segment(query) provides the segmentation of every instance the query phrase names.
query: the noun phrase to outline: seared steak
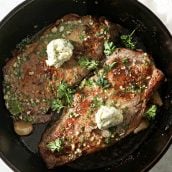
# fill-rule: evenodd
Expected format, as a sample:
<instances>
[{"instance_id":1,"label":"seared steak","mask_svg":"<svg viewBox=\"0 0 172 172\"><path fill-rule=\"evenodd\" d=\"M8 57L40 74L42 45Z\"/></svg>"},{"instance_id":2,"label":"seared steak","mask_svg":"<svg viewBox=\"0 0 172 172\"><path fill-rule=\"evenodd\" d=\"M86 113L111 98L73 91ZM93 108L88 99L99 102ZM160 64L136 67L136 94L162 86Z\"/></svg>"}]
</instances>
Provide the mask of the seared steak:
<instances>
[{"instance_id":1,"label":"seared steak","mask_svg":"<svg viewBox=\"0 0 172 172\"><path fill-rule=\"evenodd\" d=\"M103 17L97 19L90 16L85 16L81 17L75 14L70 14L57 21L56 23L50 26L36 37L31 43L23 48L23 45L17 46L21 48L18 52L15 52L13 57L9 60L3 69L4 75L4 97L7 107L15 120L22 119L20 120L29 121L33 123L42 123L49 121L51 118L51 105L53 100L58 96L57 89L59 85L63 80L68 86L73 86L80 82L90 71L91 69L85 68L78 63L79 59L84 57L88 60L96 60L100 62L104 59L103 48L104 40L109 39L115 41L120 33L120 26L109 22ZM74 52L71 59L58 68L47 66L45 62L47 58L46 49L48 43L52 40L59 38L63 38L71 41L74 46Z\"/></svg>"},{"instance_id":2,"label":"seared steak","mask_svg":"<svg viewBox=\"0 0 172 172\"><path fill-rule=\"evenodd\" d=\"M74 96L73 102L70 108L65 108L60 119L51 126L44 134L39 146L40 153L48 168L53 168L75 160L81 156L95 152L113 144L133 131L140 123L144 116L147 104L152 94L163 78L163 73L156 68L150 56L142 51L134 51L122 48L120 49L116 49L112 55L108 57L104 64L103 68L97 71L94 76L84 80L80 85L80 87L77 91ZM107 129L99 129L97 125L95 117L101 106L113 107L120 111L123 116L123 120L115 126L113 126Z\"/></svg>"}]
</instances>

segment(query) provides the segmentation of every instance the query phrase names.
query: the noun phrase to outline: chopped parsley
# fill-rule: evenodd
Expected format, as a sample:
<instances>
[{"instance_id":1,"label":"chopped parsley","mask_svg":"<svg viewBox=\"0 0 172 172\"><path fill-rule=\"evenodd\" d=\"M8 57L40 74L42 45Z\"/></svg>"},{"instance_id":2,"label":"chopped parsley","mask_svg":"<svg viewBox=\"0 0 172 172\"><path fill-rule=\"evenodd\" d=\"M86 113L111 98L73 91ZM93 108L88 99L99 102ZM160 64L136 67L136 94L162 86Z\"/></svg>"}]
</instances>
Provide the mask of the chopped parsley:
<instances>
[{"instance_id":1,"label":"chopped parsley","mask_svg":"<svg viewBox=\"0 0 172 172\"><path fill-rule=\"evenodd\" d=\"M83 68L87 68L85 69L92 70L97 69L97 68L99 64L99 62L98 61L89 59L85 57L83 57L79 59L79 65Z\"/></svg>"},{"instance_id":2,"label":"chopped parsley","mask_svg":"<svg viewBox=\"0 0 172 172\"><path fill-rule=\"evenodd\" d=\"M120 38L125 47L131 49L135 49L136 47L136 42L133 41L133 37L132 37L135 31L135 29L131 34L127 35L121 35Z\"/></svg>"},{"instance_id":3,"label":"chopped parsley","mask_svg":"<svg viewBox=\"0 0 172 172\"><path fill-rule=\"evenodd\" d=\"M85 86L92 87L94 84L95 83L94 80L90 79L84 79L81 83L79 87L81 89L85 87Z\"/></svg>"},{"instance_id":4,"label":"chopped parsley","mask_svg":"<svg viewBox=\"0 0 172 172\"><path fill-rule=\"evenodd\" d=\"M23 115L22 118L23 121L32 123L34 120L34 118L30 115Z\"/></svg>"},{"instance_id":5,"label":"chopped parsley","mask_svg":"<svg viewBox=\"0 0 172 172\"><path fill-rule=\"evenodd\" d=\"M73 95L75 91L68 86L68 84L62 81L60 85L58 87L58 98L60 98L62 100L63 104L68 105L70 105L72 103ZM60 103L59 100L58 103Z\"/></svg>"},{"instance_id":6,"label":"chopped parsley","mask_svg":"<svg viewBox=\"0 0 172 172\"><path fill-rule=\"evenodd\" d=\"M145 112L145 116L150 120L154 119L156 115L157 110L157 106L155 105L151 105L153 106L149 106L151 107Z\"/></svg>"},{"instance_id":7,"label":"chopped parsley","mask_svg":"<svg viewBox=\"0 0 172 172\"><path fill-rule=\"evenodd\" d=\"M109 32L109 27L104 27L100 29L100 32L96 32L96 36L100 37L101 36L107 35Z\"/></svg>"},{"instance_id":8,"label":"chopped parsley","mask_svg":"<svg viewBox=\"0 0 172 172\"><path fill-rule=\"evenodd\" d=\"M59 99L54 99L51 103L51 107L52 111L60 112L60 110L64 107L62 101Z\"/></svg>"},{"instance_id":9,"label":"chopped parsley","mask_svg":"<svg viewBox=\"0 0 172 172\"><path fill-rule=\"evenodd\" d=\"M31 39L28 37L27 37L23 39L22 40L19 44L17 44L16 48L20 50L22 50L27 44L31 43Z\"/></svg>"},{"instance_id":10,"label":"chopped parsley","mask_svg":"<svg viewBox=\"0 0 172 172\"><path fill-rule=\"evenodd\" d=\"M43 57L47 57L47 55L46 48L42 48L40 52L39 53L40 56Z\"/></svg>"},{"instance_id":11,"label":"chopped parsley","mask_svg":"<svg viewBox=\"0 0 172 172\"><path fill-rule=\"evenodd\" d=\"M115 51L116 47L113 42L111 42L105 41L104 44L104 54L107 56L109 56Z\"/></svg>"},{"instance_id":12,"label":"chopped parsley","mask_svg":"<svg viewBox=\"0 0 172 172\"><path fill-rule=\"evenodd\" d=\"M87 79L85 82L85 85L88 86L92 86L94 83L95 82L91 79Z\"/></svg>"},{"instance_id":13,"label":"chopped parsley","mask_svg":"<svg viewBox=\"0 0 172 172\"><path fill-rule=\"evenodd\" d=\"M106 65L105 64L104 70L106 73L109 72L112 68L116 66L117 62L113 62L112 64Z\"/></svg>"},{"instance_id":14,"label":"chopped parsley","mask_svg":"<svg viewBox=\"0 0 172 172\"><path fill-rule=\"evenodd\" d=\"M104 75L99 75L97 80L96 83L96 84L104 89L106 89L110 87L110 83L108 81L105 77Z\"/></svg>"},{"instance_id":15,"label":"chopped parsley","mask_svg":"<svg viewBox=\"0 0 172 172\"><path fill-rule=\"evenodd\" d=\"M22 111L22 107L20 102L15 98L10 98L12 99L7 100L7 106L10 112L13 116L14 118L17 117L18 117L18 114L19 116Z\"/></svg>"},{"instance_id":16,"label":"chopped parsley","mask_svg":"<svg viewBox=\"0 0 172 172\"><path fill-rule=\"evenodd\" d=\"M62 81L58 87L57 90L57 94L55 99L54 97L54 99L50 101L50 104L52 111L60 112L60 111L63 107L71 105L73 99L73 95L75 91L74 89L70 88L68 84L66 82Z\"/></svg>"},{"instance_id":17,"label":"chopped parsley","mask_svg":"<svg viewBox=\"0 0 172 172\"><path fill-rule=\"evenodd\" d=\"M59 138L55 139L57 140L51 142L47 144L47 148L53 152L58 151L56 152L60 152L63 148L63 140Z\"/></svg>"},{"instance_id":18,"label":"chopped parsley","mask_svg":"<svg viewBox=\"0 0 172 172\"><path fill-rule=\"evenodd\" d=\"M79 114L72 112L69 113L69 118L75 118L79 116Z\"/></svg>"},{"instance_id":19,"label":"chopped parsley","mask_svg":"<svg viewBox=\"0 0 172 172\"><path fill-rule=\"evenodd\" d=\"M93 108L99 108L102 104L103 106L103 101L100 97L99 99L97 95L95 98L94 96L91 106Z\"/></svg>"},{"instance_id":20,"label":"chopped parsley","mask_svg":"<svg viewBox=\"0 0 172 172\"><path fill-rule=\"evenodd\" d=\"M136 93L134 94L139 93L140 93L145 90L146 86L147 85L142 84L144 85L133 84L131 85L130 85L127 87L120 90L123 90L127 93Z\"/></svg>"},{"instance_id":21,"label":"chopped parsley","mask_svg":"<svg viewBox=\"0 0 172 172\"><path fill-rule=\"evenodd\" d=\"M125 65L127 65L129 63L129 59L126 57L122 59L122 63Z\"/></svg>"},{"instance_id":22,"label":"chopped parsley","mask_svg":"<svg viewBox=\"0 0 172 172\"><path fill-rule=\"evenodd\" d=\"M82 42L86 37L86 34L85 33L81 33L83 34L80 34L79 38Z\"/></svg>"}]
</instances>

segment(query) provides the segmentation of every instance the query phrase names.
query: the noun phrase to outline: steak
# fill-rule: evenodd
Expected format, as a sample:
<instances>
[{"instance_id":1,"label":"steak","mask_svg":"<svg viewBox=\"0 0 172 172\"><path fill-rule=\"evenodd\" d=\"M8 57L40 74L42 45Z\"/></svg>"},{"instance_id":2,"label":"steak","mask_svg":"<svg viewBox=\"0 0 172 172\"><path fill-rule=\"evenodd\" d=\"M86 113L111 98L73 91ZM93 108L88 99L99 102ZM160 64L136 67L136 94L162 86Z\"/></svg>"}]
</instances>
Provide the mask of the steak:
<instances>
[{"instance_id":1,"label":"steak","mask_svg":"<svg viewBox=\"0 0 172 172\"><path fill-rule=\"evenodd\" d=\"M89 78L83 80L74 96L73 101L70 108L65 108L59 120L58 120L49 128L45 132L39 145L39 151L48 168L52 168L71 162L84 155L90 154L110 146L121 139L134 131L145 117L144 115L151 96L158 86L164 77L163 73L158 69L155 66L151 56L140 50L135 51L123 48L117 48L112 55L107 58L101 70L96 71L94 75ZM101 106L114 107L122 112L123 116L123 121L117 125L106 129L99 129L95 119L96 114Z\"/></svg>"},{"instance_id":2,"label":"steak","mask_svg":"<svg viewBox=\"0 0 172 172\"><path fill-rule=\"evenodd\" d=\"M83 57L89 60L95 60L101 63L105 58L103 51L104 40L109 39L116 41L121 31L121 27L119 25L111 23L102 17L96 18L89 16L85 16L81 17L75 14L65 15L62 19L56 21L53 25L51 25L35 36L31 42L28 45L18 44L19 50L14 52L12 57L3 68L4 78L4 97L7 109L9 110L15 120L21 120L28 121L32 123L43 123L51 120L52 114L51 112L52 108L51 106L54 99L58 96L57 89L62 80L70 87L74 86L80 82L91 70L83 67L77 62ZM46 47L51 40L61 38L70 40L74 47L73 55L69 61L65 62L62 66L58 68L47 66L45 62L47 60ZM24 40L26 43L27 39Z\"/></svg>"}]
</instances>

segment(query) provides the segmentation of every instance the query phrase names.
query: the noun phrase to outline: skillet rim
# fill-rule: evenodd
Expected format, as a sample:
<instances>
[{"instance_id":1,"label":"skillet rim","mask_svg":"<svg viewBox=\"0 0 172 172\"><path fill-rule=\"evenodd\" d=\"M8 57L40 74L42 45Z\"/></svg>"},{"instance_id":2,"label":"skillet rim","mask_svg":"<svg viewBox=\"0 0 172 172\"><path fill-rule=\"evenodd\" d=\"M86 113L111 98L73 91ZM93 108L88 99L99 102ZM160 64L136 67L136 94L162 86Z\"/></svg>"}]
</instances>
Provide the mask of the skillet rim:
<instances>
[{"instance_id":1,"label":"skillet rim","mask_svg":"<svg viewBox=\"0 0 172 172\"><path fill-rule=\"evenodd\" d=\"M170 136L166 143L163 147L161 151L155 155L155 158L141 170L141 172L145 172L151 169L163 156L167 151L172 143L172 126L169 127ZM0 22L0 31L6 23L20 11L24 9L24 7L29 5L33 3L36 0L24 0L24 1L11 10ZM155 14L147 7L143 4L137 0L132 0L133 5L134 3L138 6L143 9L153 17L157 22L160 26L164 33L165 32L168 36L168 37L172 39L172 34L167 28L156 14ZM1 151L0 154L0 158L5 164L6 165L12 170L16 172L20 172L21 171L17 169L5 156ZM113 170L113 167L112 168Z\"/></svg>"}]
</instances>

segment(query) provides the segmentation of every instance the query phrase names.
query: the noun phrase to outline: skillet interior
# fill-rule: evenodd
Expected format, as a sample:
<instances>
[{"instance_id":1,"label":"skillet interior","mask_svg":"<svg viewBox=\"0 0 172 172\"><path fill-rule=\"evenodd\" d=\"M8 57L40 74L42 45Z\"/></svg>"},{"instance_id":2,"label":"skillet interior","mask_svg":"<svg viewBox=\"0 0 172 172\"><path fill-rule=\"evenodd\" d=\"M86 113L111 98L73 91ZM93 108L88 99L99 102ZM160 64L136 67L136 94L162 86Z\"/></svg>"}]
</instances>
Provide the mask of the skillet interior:
<instances>
[{"instance_id":1,"label":"skillet interior","mask_svg":"<svg viewBox=\"0 0 172 172\"><path fill-rule=\"evenodd\" d=\"M43 0L31 0L26 2L12 12L0 25L0 68L5 64L5 59L10 56L10 52L21 39L26 37L35 33L45 26L53 22L57 19L68 13L77 13L81 15L85 15L88 14L100 16L104 15L111 20L122 25L128 29L132 30L139 26L136 34L141 40L145 46L148 52L152 54L158 68L159 68L165 73L167 80L163 85L160 91L164 102L164 106L160 110L156 119L149 129L134 136L130 136L126 138L112 147L100 153L82 158L82 159L73 163L68 166L61 167L57 170L70 170L91 169L108 166L105 168L101 168L101 171L139 171L148 169L162 154L169 144L172 136L172 114L172 107L170 110L170 104L172 100L172 40L170 35L161 23L151 12L134 0L106 0L94 1L90 0L86 1L78 0ZM28 172L33 171L47 171L41 159L35 154L31 153L14 133L12 127L12 122L4 105L2 90L2 83L0 86L0 107L1 111L0 118L0 150L4 159L17 170ZM29 142L23 139L23 141L29 146ZM1 84L2 82L2 70L1 72Z\"/></svg>"}]
</instances>

